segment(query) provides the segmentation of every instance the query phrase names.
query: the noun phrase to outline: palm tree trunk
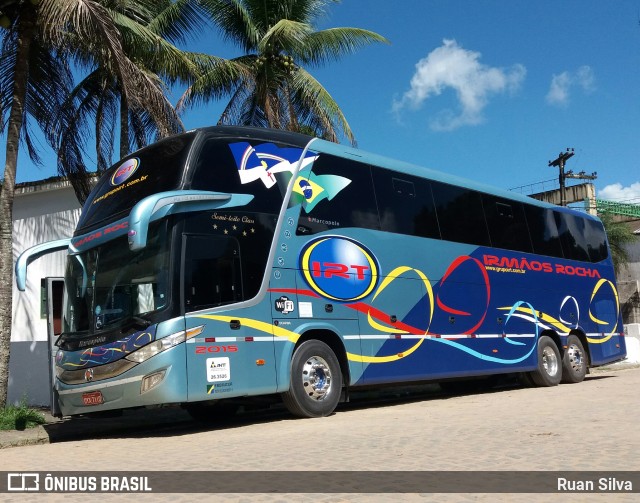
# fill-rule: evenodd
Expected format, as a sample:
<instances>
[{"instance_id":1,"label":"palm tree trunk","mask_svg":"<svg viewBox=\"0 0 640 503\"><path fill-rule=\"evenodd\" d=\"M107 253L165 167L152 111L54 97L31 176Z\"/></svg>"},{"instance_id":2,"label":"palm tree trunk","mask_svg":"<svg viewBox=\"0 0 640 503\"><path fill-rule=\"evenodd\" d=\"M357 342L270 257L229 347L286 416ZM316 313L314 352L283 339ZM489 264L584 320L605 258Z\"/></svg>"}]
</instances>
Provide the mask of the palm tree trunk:
<instances>
[{"instance_id":1,"label":"palm tree trunk","mask_svg":"<svg viewBox=\"0 0 640 503\"><path fill-rule=\"evenodd\" d=\"M31 42L35 34L36 18L36 12L29 2L24 5L18 23L18 34L16 61L12 101L8 124L5 167L3 183L0 195L0 409L6 407L8 387L10 346L12 323L13 262L12 208L13 206L20 133L23 125L24 109L28 78L29 58Z\"/></svg>"}]
</instances>

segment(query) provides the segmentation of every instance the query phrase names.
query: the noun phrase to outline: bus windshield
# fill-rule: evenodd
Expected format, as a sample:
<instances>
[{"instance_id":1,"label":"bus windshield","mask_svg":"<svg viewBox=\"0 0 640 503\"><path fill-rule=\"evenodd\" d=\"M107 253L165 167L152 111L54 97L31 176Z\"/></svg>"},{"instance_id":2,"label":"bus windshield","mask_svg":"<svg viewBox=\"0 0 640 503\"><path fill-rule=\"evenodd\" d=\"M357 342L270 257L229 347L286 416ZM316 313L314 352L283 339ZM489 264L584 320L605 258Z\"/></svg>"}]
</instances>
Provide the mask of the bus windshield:
<instances>
[{"instance_id":1,"label":"bus windshield","mask_svg":"<svg viewBox=\"0 0 640 503\"><path fill-rule=\"evenodd\" d=\"M152 323L146 317L151 313L160 310L167 305L169 294L169 282L167 277L170 240L166 239L166 221L150 227L148 245L143 250L132 252L129 248L126 236L108 242L103 245L68 257L65 279L65 300L63 324L63 340L76 339L84 336L110 332L117 329L119 333L132 328L142 329Z\"/></svg>"}]
</instances>

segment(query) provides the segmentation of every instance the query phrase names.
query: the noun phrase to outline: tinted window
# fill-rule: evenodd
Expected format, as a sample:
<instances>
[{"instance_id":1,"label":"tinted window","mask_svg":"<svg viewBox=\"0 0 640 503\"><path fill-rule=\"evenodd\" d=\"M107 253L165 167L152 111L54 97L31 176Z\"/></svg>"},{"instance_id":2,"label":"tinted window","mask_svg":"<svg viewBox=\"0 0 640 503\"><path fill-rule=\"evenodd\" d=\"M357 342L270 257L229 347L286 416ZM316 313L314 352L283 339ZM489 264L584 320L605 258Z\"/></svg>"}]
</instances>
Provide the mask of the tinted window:
<instances>
[{"instance_id":1,"label":"tinted window","mask_svg":"<svg viewBox=\"0 0 640 503\"><path fill-rule=\"evenodd\" d=\"M242 211L227 211L221 210L195 213L185 216L184 257L184 288L185 310L190 311L250 299L257 295L266 270L269 251L278 216Z\"/></svg>"},{"instance_id":2,"label":"tinted window","mask_svg":"<svg viewBox=\"0 0 640 503\"><path fill-rule=\"evenodd\" d=\"M213 306L217 306L240 301L244 297L242 289L240 255L240 247L237 239L233 237L211 236L185 236L184 292L185 298L185 308L187 312Z\"/></svg>"},{"instance_id":3,"label":"tinted window","mask_svg":"<svg viewBox=\"0 0 640 503\"><path fill-rule=\"evenodd\" d=\"M432 190L442 239L459 242L486 246L490 246L490 242L485 221L480 193L466 189L432 181Z\"/></svg>"},{"instance_id":4,"label":"tinted window","mask_svg":"<svg viewBox=\"0 0 640 503\"><path fill-rule=\"evenodd\" d=\"M586 219L574 215L555 211L555 217L565 258L574 260L585 261L590 261L589 253L585 236L585 225Z\"/></svg>"},{"instance_id":5,"label":"tinted window","mask_svg":"<svg viewBox=\"0 0 640 503\"><path fill-rule=\"evenodd\" d=\"M106 221L112 221L123 216L139 201L149 195L179 188L182 181L187 156L195 134L187 133L162 140L131 155L111 167L101 179L84 206L81 218L78 224L79 233L84 233L90 228Z\"/></svg>"},{"instance_id":6,"label":"tinted window","mask_svg":"<svg viewBox=\"0 0 640 503\"><path fill-rule=\"evenodd\" d=\"M489 195L482 195L485 216L493 248L494 247L527 252L532 252L532 247L526 222L523 206L520 202L512 201Z\"/></svg>"},{"instance_id":7,"label":"tinted window","mask_svg":"<svg viewBox=\"0 0 640 503\"><path fill-rule=\"evenodd\" d=\"M280 157L284 163L290 162L291 170L302 154L303 149L244 139L235 140L210 138L206 140L196 159L191 182L192 189L229 193L254 194L254 199L244 208L248 210L275 214L279 213L287 186L291 176L291 171L285 170L272 172L268 169L278 163Z\"/></svg>"},{"instance_id":8,"label":"tinted window","mask_svg":"<svg viewBox=\"0 0 640 503\"><path fill-rule=\"evenodd\" d=\"M538 207L526 204L524 207L526 218L533 246L533 253L563 258L563 254L559 236L553 212L551 209Z\"/></svg>"},{"instance_id":9,"label":"tinted window","mask_svg":"<svg viewBox=\"0 0 640 503\"><path fill-rule=\"evenodd\" d=\"M440 238L430 184L427 180L416 178L382 169L374 169L373 173L376 196L380 217L381 229L385 231L423 237Z\"/></svg>"},{"instance_id":10,"label":"tinted window","mask_svg":"<svg viewBox=\"0 0 640 503\"><path fill-rule=\"evenodd\" d=\"M297 180L294 189L298 194L304 194L304 199L298 223L297 234L316 233L337 228L354 227L381 230L369 165L322 153L314 163L307 178Z\"/></svg>"},{"instance_id":11,"label":"tinted window","mask_svg":"<svg viewBox=\"0 0 640 503\"><path fill-rule=\"evenodd\" d=\"M606 239L606 234L602 223L589 219L585 219L585 239L589 256L592 262L598 262L607 258L608 254Z\"/></svg>"}]
</instances>

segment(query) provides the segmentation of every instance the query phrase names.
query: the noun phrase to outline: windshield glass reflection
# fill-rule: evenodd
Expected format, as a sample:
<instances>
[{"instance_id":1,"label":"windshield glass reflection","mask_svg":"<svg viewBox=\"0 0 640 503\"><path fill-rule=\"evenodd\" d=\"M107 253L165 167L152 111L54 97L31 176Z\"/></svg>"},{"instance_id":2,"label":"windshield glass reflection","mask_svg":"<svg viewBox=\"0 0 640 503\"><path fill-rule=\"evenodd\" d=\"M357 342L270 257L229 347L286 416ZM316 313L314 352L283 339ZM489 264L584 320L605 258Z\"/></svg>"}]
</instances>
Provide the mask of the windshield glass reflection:
<instances>
[{"instance_id":1,"label":"windshield glass reflection","mask_svg":"<svg viewBox=\"0 0 640 503\"><path fill-rule=\"evenodd\" d=\"M151 226L147 245L143 250L132 252L129 248L126 236L114 240L101 246L73 256L69 256L65 276L65 300L63 326L63 336L84 336L115 329L144 328L151 323L144 317L149 314L164 308L168 302L168 254L167 223L163 222Z\"/></svg>"}]
</instances>

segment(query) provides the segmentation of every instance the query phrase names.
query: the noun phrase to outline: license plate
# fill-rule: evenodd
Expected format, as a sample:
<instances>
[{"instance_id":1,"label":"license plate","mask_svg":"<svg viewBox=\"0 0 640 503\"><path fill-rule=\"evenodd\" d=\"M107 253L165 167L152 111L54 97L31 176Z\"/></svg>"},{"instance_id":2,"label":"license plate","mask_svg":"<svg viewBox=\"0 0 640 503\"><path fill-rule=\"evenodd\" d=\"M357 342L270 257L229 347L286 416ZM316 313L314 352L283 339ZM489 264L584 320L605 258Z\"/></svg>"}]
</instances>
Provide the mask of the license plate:
<instances>
[{"instance_id":1,"label":"license plate","mask_svg":"<svg viewBox=\"0 0 640 503\"><path fill-rule=\"evenodd\" d=\"M94 392L84 393L82 396L83 404L86 406L99 405L104 403L104 398L100 390Z\"/></svg>"}]
</instances>

